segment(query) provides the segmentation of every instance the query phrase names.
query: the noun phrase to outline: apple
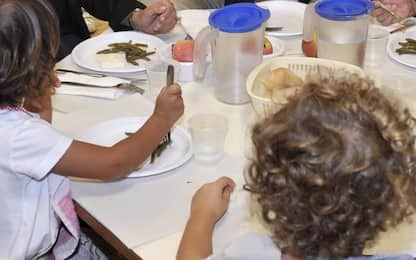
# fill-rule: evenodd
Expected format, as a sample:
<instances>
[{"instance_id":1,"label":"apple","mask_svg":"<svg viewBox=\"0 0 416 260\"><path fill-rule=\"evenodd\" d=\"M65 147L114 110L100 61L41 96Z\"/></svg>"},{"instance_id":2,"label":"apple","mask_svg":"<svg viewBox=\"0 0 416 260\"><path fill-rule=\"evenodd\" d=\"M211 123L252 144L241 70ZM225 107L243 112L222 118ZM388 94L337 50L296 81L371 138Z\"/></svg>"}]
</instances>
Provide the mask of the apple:
<instances>
[{"instance_id":1,"label":"apple","mask_svg":"<svg viewBox=\"0 0 416 260\"><path fill-rule=\"evenodd\" d=\"M264 38L264 42L263 55L265 55L272 54L273 52L273 48L271 42L266 38Z\"/></svg>"},{"instance_id":2,"label":"apple","mask_svg":"<svg viewBox=\"0 0 416 260\"><path fill-rule=\"evenodd\" d=\"M194 41L192 40L179 40L173 45L172 50L172 56L174 60L181 62L191 62L193 61L193 57Z\"/></svg>"}]
</instances>

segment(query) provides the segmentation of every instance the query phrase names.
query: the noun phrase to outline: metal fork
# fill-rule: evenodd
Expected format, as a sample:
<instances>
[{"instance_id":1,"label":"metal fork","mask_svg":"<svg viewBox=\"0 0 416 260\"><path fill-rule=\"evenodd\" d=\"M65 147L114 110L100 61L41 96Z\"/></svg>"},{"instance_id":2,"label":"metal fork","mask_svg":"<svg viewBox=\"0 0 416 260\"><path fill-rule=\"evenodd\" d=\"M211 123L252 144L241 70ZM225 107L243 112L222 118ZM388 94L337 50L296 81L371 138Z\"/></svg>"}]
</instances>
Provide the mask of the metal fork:
<instances>
[{"instance_id":1,"label":"metal fork","mask_svg":"<svg viewBox=\"0 0 416 260\"><path fill-rule=\"evenodd\" d=\"M177 24L186 34L185 40L193 40L193 37L188 33L186 29L181 22L181 17L177 17Z\"/></svg>"},{"instance_id":2,"label":"metal fork","mask_svg":"<svg viewBox=\"0 0 416 260\"><path fill-rule=\"evenodd\" d=\"M162 139L161 141L154 151L152 152L150 162L153 163L155 159L159 157L161 154L167 147L169 145L172 143L171 136L171 131L169 131ZM173 65L169 64L167 70L167 74L166 85L168 86L173 84L174 82L174 69Z\"/></svg>"},{"instance_id":3,"label":"metal fork","mask_svg":"<svg viewBox=\"0 0 416 260\"><path fill-rule=\"evenodd\" d=\"M129 83L120 83L110 87L111 88L117 88L126 90L130 92L143 94L144 93L144 89L141 88ZM108 88L102 86L91 84L75 82L67 81L61 81L62 84L65 84L73 86L82 87L102 88Z\"/></svg>"}]
</instances>

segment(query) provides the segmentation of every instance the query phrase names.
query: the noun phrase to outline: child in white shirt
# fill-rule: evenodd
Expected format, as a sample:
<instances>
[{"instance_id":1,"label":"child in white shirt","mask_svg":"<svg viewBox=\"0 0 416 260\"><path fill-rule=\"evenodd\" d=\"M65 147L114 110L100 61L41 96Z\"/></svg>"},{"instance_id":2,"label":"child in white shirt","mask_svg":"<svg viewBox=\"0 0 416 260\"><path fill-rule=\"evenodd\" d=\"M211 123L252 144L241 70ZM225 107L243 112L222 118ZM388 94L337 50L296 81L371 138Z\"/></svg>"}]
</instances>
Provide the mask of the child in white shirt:
<instances>
[{"instance_id":1,"label":"child in white shirt","mask_svg":"<svg viewBox=\"0 0 416 260\"><path fill-rule=\"evenodd\" d=\"M0 155L0 207L2 211L0 215L0 259L35 259L39 258L58 259L65 259L71 256L76 259L80 236L80 229L72 201L69 182L66 176L72 176L108 180L120 178L129 174L141 164L152 152L182 114L184 109L180 86L174 85L164 87L158 97L153 114L140 130L131 136L110 147L103 147L74 140L55 130L51 125L51 96L60 83L54 72L55 57L59 44L59 32L58 21L53 10L45 0L0 0L0 134L1 138Z\"/></svg>"},{"instance_id":2,"label":"child in white shirt","mask_svg":"<svg viewBox=\"0 0 416 260\"><path fill-rule=\"evenodd\" d=\"M252 139L254 146L254 154L247 171L245 189L253 195L258 215L272 235L250 234L234 242L224 252L212 252L212 233L216 222L222 217L228 206L230 195L236 184L227 176L203 186L193 197L190 216L177 255L177 260L215 259L317 259L363 259L363 250L373 242L382 231L395 226L415 211L416 183L414 121L408 111L400 112L380 92L371 81L350 74L338 77L329 75L316 78L304 84L301 91L297 93L275 114L257 123L252 130ZM408 255L391 255L387 256L373 256L367 259L413 259Z\"/></svg>"}]
</instances>

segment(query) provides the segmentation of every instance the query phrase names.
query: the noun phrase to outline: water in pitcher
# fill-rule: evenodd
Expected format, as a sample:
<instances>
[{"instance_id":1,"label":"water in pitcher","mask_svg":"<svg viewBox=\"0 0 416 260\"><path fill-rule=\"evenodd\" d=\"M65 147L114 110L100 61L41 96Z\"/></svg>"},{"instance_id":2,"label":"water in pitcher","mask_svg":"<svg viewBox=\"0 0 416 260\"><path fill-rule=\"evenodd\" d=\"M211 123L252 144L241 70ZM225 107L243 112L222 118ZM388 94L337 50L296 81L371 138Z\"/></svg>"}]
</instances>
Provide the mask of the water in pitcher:
<instances>
[{"instance_id":1,"label":"water in pitcher","mask_svg":"<svg viewBox=\"0 0 416 260\"><path fill-rule=\"evenodd\" d=\"M322 58L326 58L339 61L348 63L362 67L363 65L365 55L366 41L363 41L355 43L337 43L320 40L318 46L318 57Z\"/></svg>"},{"instance_id":2,"label":"water in pitcher","mask_svg":"<svg viewBox=\"0 0 416 260\"><path fill-rule=\"evenodd\" d=\"M229 36L228 38L219 39L214 43L218 45L214 47L221 50L227 50L215 54L212 61L215 72L215 83L217 87L215 89L215 96L222 102L233 104L241 104L249 102L250 100L245 87L247 77L251 70L257 65L261 63L262 57L262 51L263 47L262 42L257 39L257 37L250 36L246 37L242 36Z\"/></svg>"}]
</instances>

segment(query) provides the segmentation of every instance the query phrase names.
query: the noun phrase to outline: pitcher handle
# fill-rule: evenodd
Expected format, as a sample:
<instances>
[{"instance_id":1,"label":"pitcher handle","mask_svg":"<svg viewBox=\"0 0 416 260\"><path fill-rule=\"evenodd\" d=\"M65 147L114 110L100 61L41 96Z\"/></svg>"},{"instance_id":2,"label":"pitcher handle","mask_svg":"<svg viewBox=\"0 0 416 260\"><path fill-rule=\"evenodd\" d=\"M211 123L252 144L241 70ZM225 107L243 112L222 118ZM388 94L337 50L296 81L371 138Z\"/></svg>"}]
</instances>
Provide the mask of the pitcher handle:
<instances>
[{"instance_id":1,"label":"pitcher handle","mask_svg":"<svg viewBox=\"0 0 416 260\"><path fill-rule=\"evenodd\" d=\"M204 78L206 70L206 59L209 45L214 38L215 34L215 31L211 29L213 27L209 26L207 26L201 30L198 34L196 38L194 43L193 60L193 74L195 79L197 80L201 80Z\"/></svg>"}]
</instances>

